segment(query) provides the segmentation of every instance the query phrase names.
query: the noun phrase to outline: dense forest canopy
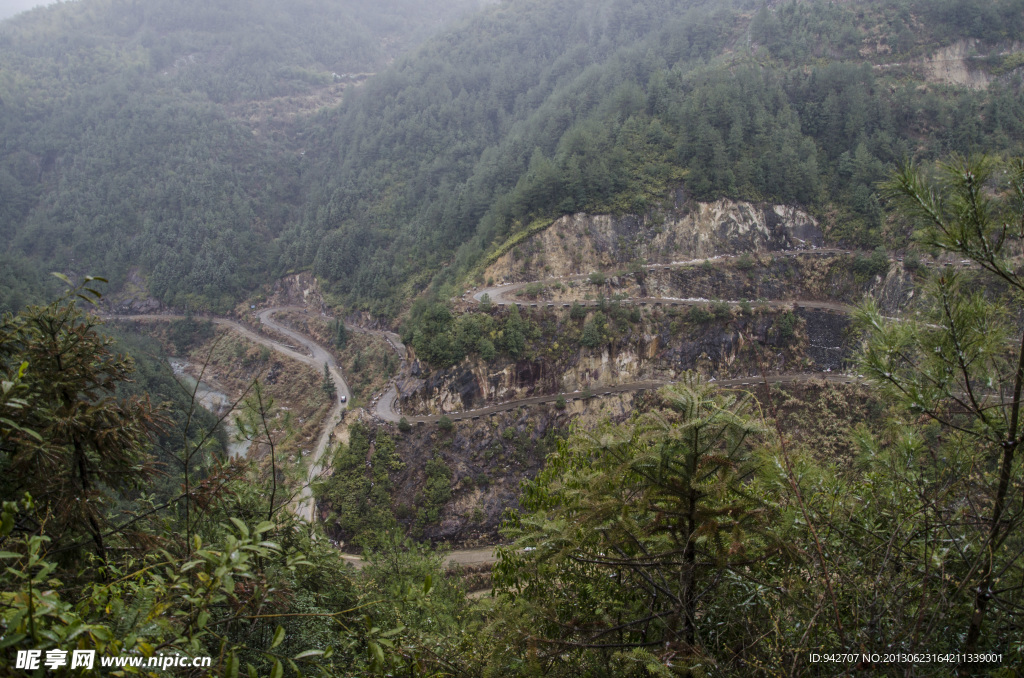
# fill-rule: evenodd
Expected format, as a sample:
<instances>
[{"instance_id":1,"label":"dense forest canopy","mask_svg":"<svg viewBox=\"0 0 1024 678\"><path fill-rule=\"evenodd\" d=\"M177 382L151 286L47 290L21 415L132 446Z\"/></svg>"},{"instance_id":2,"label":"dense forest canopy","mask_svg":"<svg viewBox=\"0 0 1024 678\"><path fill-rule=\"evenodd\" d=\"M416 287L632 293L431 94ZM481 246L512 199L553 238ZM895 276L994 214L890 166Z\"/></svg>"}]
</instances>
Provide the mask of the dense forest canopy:
<instances>
[{"instance_id":1,"label":"dense forest canopy","mask_svg":"<svg viewBox=\"0 0 1024 678\"><path fill-rule=\"evenodd\" d=\"M267 270L275 270L274 243L284 225L295 220L303 203L303 140L284 120L316 106L336 102L342 91L380 68L477 2L432 3L402 0L379 3L341 2L140 2L90 0L37 9L0 23L0 215L4 270L26 256L70 273L103 272L119 285L133 267L141 267L152 295L175 306L224 307L264 280ZM26 288L44 284L28 275L12 274L1 304L8 309L25 303Z\"/></svg>"},{"instance_id":2,"label":"dense forest canopy","mask_svg":"<svg viewBox=\"0 0 1024 678\"><path fill-rule=\"evenodd\" d=\"M510 1L483 8L412 52L399 53L475 2L445 6L394 0L380 8L358 3L149 3L88 0L30 12L0 24L0 118L5 146L0 175L5 264L27 257L73 273L101 272L120 284L137 270L150 295L174 307L225 309L260 285L286 272L311 268L341 303L394 317L421 290L460 279L489 251L532 222L576 211L643 212L663 200L667 187L681 184L696 199L736 198L803 205L825 218L831 239L867 249L882 244L883 213L874 185L903 158L932 159L957 151L1018 152L1024 133L1019 54L1010 42L1024 27L1022 1L977 2L882 0L852 3L667 0ZM968 41L970 68L984 76L985 88L924 81L924 62L958 41ZM24 275L13 277L3 305L13 307L25 293Z\"/></svg>"},{"instance_id":3,"label":"dense forest canopy","mask_svg":"<svg viewBox=\"0 0 1024 678\"><path fill-rule=\"evenodd\" d=\"M333 130L321 196L302 224L320 245L313 271L336 282L345 299L383 310L382 295L403 285L423 286L458 245L454 267L445 269L444 280L470 269L480 255L532 221L578 210L641 212L663 197L663 190L688 170L684 185L696 199L739 198L801 204L824 213L834 209L833 237L862 247L880 244L881 210L873 188L888 166L912 156L932 157L954 151L1014 149L1020 141L1022 111L1019 84L996 82L983 93L955 87L926 87L906 69L874 67L932 53L939 44L977 35L977 19L964 24L962 7L937 3L785 3L774 9L751 3L647 2L566 3L513 2L476 19L453 43L436 41L373 82L337 110ZM981 21L1002 27L991 37L1020 22L1021 3L996 3L980 11ZM299 230L289 244L295 249L310 236ZM887 46L884 52L862 55L866 44ZM899 28L909 22L916 28L909 37Z\"/></svg>"}]
</instances>

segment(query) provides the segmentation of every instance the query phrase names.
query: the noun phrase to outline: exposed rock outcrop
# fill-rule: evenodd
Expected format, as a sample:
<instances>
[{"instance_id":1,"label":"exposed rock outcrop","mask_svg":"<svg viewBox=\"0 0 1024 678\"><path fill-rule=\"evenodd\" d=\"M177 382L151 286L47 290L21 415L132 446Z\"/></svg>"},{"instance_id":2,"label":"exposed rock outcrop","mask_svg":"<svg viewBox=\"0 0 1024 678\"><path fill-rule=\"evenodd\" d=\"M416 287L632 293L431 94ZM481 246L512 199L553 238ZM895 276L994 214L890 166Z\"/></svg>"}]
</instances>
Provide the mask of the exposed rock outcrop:
<instances>
[{"instance_id":1,"label":"exposed rock outcrop","mask_svg":"<svg viewBox=\"0 0 1024 678\"><path fill-rule=\"evenodd\" d=\"M402 411L411 414L436 414L465 411L510 400L590 389L638 381L675 379L686 370L695 370L721 378L790 371L819 371L840 369L849 356L848 318L841 314L806 308L796 310L796 323L786 326L783 310L745 313L730 312L726 318L695 321L685 308L660 310L625 334L594 349L580 348L570 334L577 330L574 321L567 321L559 339L566 349L507 364L489 364L480 360L467 360L449 369L427 371L416 365L415 374L396 380Z\"/></svg>"},{"instance_id":2,"label":"exposed rock outcrop","mask_svg":"<svg viewBox=\"0 0 1024 678\"><path fill-rule=\"evenodd\" d=\"M274 282L267 304L273 306L302 306L318 311L324 310L323 300L318 281L308 271L281 278Z\"/></svg>"},{"instance_id":3,"label":"exposed rock outcrop","mask_svg":"<svg viewBox=\"0 0 1024 678\"><path fill-rule=\"evenodd\" d=\"M959 40L953 44L938 50L932 57L925 59L924 63L926 79L930 82L959 85L978 90L987 89L989 82L989 76L982 70L970 67L968 59L976 49L977 40Z\"/></svg>"},{"instance_id":4,"label":"exposed rock outcrop","mask_svg":"<svg viewBox=\"0 0 1024 678\"><path fill-rule=\"evenodd\" d=\"M524 281L589 273L595 270L623 267L635 262L662 263L727 254L800 249L823 246L823 233L816 220L807 213L793 207L721 200L711 203L688 202L681 188L676 194L676 206L666 214L632 215L593 215L582 213L563 217L544 230L502 256L486 270L485 276L499 282Z\"/></svg>"},{"instance_id":5,"label":"exposed rock outcrop","mask_svg":"<svg viewBox=\"0 0 1024 678\"><path fill-rule=\"evenodd\" d=\"M986 90L993 81L1021 85L1021 62L1019 58L1024 49L1024 43L1019 42L995 44L986 44L976 39L968 39L958 41L940 49L919 63L923 66L924 76L928 82L960 86L975 90Z\"/></svg>"},{"instance_id":6,"label":"exposed rock outcrop","mask_svg":"<svg viewBox=\"0 0 1024 678\"><path fill-rule=\"evenodd\" d=\"M122 287L115 293L104 298L103 303L110 312L123 315L134 314L154 314L167 310L160 301L149 296L146 281L138 268L131 268Z\"/></svg>"}]
</instances>

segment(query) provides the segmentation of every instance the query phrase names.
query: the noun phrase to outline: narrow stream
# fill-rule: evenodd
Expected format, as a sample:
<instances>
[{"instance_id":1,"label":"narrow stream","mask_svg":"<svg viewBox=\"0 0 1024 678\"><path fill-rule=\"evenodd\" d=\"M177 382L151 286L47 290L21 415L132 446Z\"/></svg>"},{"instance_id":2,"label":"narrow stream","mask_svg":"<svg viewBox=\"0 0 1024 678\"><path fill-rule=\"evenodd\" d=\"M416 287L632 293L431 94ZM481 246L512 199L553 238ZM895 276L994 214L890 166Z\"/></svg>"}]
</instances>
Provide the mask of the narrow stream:
<instances>
[{"instance_id":1,"label":"narrow stream","mask_svg":"<svg viewBox=\"0 0 1024 678\"><path fill-rule=\"evenodd\" d=\"M196 388L196 397L199 404L205 409L220 417L230 410L233 402L226 394L215 389L203 382L198 382L198 389L196 387L197 381L185 371L189 364L187 360L170 357L168 361L176 378L184 384L189 389ZM226 432L228 441L227 450L230 458L245 457L251 444L249 440L237 441L238 430L234 423L233 417L229 415L224 420L222 424Z\"/></svg>"}]
</instances>

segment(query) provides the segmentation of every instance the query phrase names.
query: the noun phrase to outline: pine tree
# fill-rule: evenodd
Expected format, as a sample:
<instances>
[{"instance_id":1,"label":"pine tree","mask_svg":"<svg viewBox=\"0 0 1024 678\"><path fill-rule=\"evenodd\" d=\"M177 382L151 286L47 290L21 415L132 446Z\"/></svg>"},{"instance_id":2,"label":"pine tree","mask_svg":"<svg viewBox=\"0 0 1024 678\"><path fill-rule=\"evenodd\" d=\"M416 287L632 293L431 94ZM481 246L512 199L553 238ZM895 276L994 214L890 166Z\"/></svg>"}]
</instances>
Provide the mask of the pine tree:
<instances>
[{"instance_id":1,"label":"pine tree","mask_svg":"<svg viewBox=\"0 0 1024 678\"><path fill-rule=\"evenodd\" d=\"M344 321L339 319L339 320L334 321L334 343L336 347L340 349L345 347L347 345L348 337L348 332L346 327Z\"/></svg>"},{"instance_id":2,"label":"pine tree","mask_svg":"<svg viewBox=\"0 0 1024 678\"><path fill-rule=\"evenodd\" d=\"M942 269L931 277L919 321L895 322L887 319L872 305L867 306L858 318L868 337L861 362L864 374L917 421L930 421L943 433L931 442L932 454L920 461L929 465L947 446L976 454L976 476L969 501L981 502L971 520L971 547L958 546L970 565L961 587L974 593L966 634L965 652L979 651L986 616L992 604L1020 621L1021 586L998 585L996 580L1019 581L1024 568L1019 520L1021 509L1020 487L1021 470L1019 459L1024 427L1024 333L1020 328L1020 310L1024 304L1024 276L1016 250L1024 240L1024 161L1018 159L1002 165L989 158L956 158L940 167L939 181L928 180L918 168L908 165L886 186L901 215L916 222L918 242L924 247L944 251L972 264L970 270Z\"/></svg>"},{"instance_id":3,"label":"pine tree","mask_svg":"<svg viewBox=\"0 0 1024 678\"><path fill-rule=\"evenodd\" d=\"M722 570L733 564L747 563L764 546L760 535L767 523L763 510L744 487L753 468L750 454L769 431L753 410L751 396L721 392L692 372L679 383L658 392L664 408L635 417L625 425L606 422L592 431L577 430L549 456L545 470L525 486L521 504L527 512L510 516L504 535L518 540L502 552L493 576L497 592L514 593L526 615L531 641L561 652L617 652L658 646L674 657L673 663L683 666L699 644L702 609Z\"/></svg>"},{"instance_id":4,"label":"pine tree","mask_svg":"<svg viewBox=\"0 0 1024 678\"><path fill-rule=\"evenodd\" d=\"M76 539L83 531L94 544L98 556L105 558L104 534L113 495L140 485L154 471L147 450L151 435L160 423L148 398L119 398L118 386L130 379L135 367L131 358L111 353L112 340L98 333L99 319L82 311L75 302L80 298L93 301L100 294L87 285L76 288L47 306L35 306L0 320L0 367L6 392L8 383L19 385L17 408L5 403L3 435L0 439L0 495L17 498L28 492L49 517L47 533L57 543Z\"/></svg>"},{"instance_id":5,"label":"pine tree","mask_svg":"<svg viewBox=\"0 0 1024 678\"><path fill-rule=\"evenodd\" d=\"M329 398L333 400L336 395L336 388L327 363L324 364L322 388Z\"/></svg>"}]
</instances>

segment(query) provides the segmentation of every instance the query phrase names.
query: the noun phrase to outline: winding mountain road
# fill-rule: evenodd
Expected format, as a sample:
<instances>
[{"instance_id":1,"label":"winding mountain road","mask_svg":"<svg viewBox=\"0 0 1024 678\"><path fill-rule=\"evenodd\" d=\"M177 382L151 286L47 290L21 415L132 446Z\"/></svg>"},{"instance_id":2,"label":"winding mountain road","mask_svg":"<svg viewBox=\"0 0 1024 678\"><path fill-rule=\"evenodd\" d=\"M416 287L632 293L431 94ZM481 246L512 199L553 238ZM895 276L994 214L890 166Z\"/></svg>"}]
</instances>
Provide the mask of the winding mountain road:
<instances>
[{"instance_id":1,"label":"winding mountain road","mask_svg":"<svg viewBox=\"0 0 1024 678\"><path fill-rule=\"evenodd\" d=\"M610 396L616 394L657 389L675 382L667 379L630 382L606 386L597 386L588 392L578 391L521 398L473 410L436 415L405 415L405 420L411 424L436 423L443 415L454 421L479 419L484 416L528 406L555 402L562 398L567 402ZM763 384L800 383L816 380L822 380L834 383L853 383L861 381L860 377L841 373L816 372L744 377L714 381L721 388L756 387ZM398 409L396 388L393 384L377 401L373 414L384 421L399 422L403 416Z\"/></svg>"},{"instance_id":2,"label":"winding mountain road","mask_svg":"<svg viewBox=\"0 0 1024 678\"><path fill-rule=\"evenodd\" d=\"M228 327L251 340L319 370L326 364L339 397L328 414L308 468L306 481L296 497L292 510L312 524L315 510L311 487L323 472L323 459L333 430L350 397L348 386L332 353L308 337L276 320L273 315L280 312L309 313L306 308L294 306L279 306L260 310L256 316L261 324L295 343L291 345L263 335L232 319L217 317L208 318L215 324ZM592 390L529 397L496 404L474 410L437 415L406 415L408 423L420 425L437 422L443 415L452 420L469 420L522 407L551 403L563 399L567 402L660 388L673 382L669 380L646 380L599 387ZM857 382L862 378L838 373L802 373L794 374L736 378L717 381L718 385L727 388L755 387L764 384L808 382L816 379L839 383ZM506 298L531 283L523 282L489 287L476 292L472 298L480 303L485 293L495 305L516 305L524 307L571 307L571 302L524 302ZM398 422L403 418L398 408L398 392L393 382L373 405L372 414L384 421ZM451 551L445 559L445 564L478 565L494 562L493 546ZM852 309L848 305L828 302L781 301L759 301L774 308L804 307L846 314ZM627 304L659 306L674 306L704 304L710 300L649 297L623 300ZM405 360L406 348L397 334L346 324L347 328L356 332L380 335ZM186 317L179 315L142 314L136 315L106 316L111 320L172 320ZM770 253L776 256L824 255L848 252L842 250L820 249ZM706 258L663 265L648 265L647 270L669 269L702 263ZM574 280L584 280L589 276L579 275L538 281L549 284ZM357 556L343 554L344 558L358 568L364 562ZM584 305L596 305L598 301L578 301ZM710 259L733 258L731 254ZM739 301L725 301L731 305L739 305Z\"/></svg>"},{"instance_id":3,"label":"winding mountain road","mask_svg":"<svg viewBox=\"0 0 1024 678\"><path fill-rule=\"evenodd\" d=\"M256 314L261 323L290 338L310 351L311 357L303 361L316 367L327 365L329 373L334 384L337 397L332 408L327 415L317 445L309 462L306 481L300 490L294 509L295 513L312 524L314 520L315 502L311 488L313 483L318 480L323 472L323 456L329 444L331 434L343 410L347 409L347 403L350 399L350 391L338 367L333 354L305 336L277 322L272 316L279 311L289 310L288 307L267 308Z\"/></svg>"},{"instance_id":4,"label":"winding mountain road","mask_svg":"<svg viewBox=\"0 0 1024 678\"><path fill-rule=\"evenodd\" d=\"M523 398L470 411L440 415L406 415L405 420L412 424L434 423L444 415L453 420L477 419L484 416L525 406L553 402L563 397L566 401L660 388L673 382L669 380L647 380L594 388L588 396L579 391ZM588 280L588 274L570 276L492 286L479 290L472 295L473 300L480 304L485 294L494 305L526 307L569 308L574 302L584 306L595 306L601 302L594 300L581 300L570 302L553 302L549 301L525 302L507 297L535 282L549 284ZM821 379L833 382L852 382L858 379L853 376L824 372L813 373L734 378L717 382L721 387L734 388L769 383L789 383ZM853 310L850 305L832 302L787 300L762 300L755 303L777 309L806 308L847 315ZM383 421L398 422L403 418L399 409L397 388L393 383L377 400L372 410L374 415ZM689 306L706 304L713 300L692 298L639 297L621 300L621 303L642 306ZM701 264L706 261L733 259L743 255L719 255L714 257L643 266L645 270L668 270ZM853 253L842 249L820 248L822 249L776 251L768 254L782 257L817 256ZM732 306L742 305L742 301L722 301Z\"/></svg>"},{"instance_id":5,"label":"winding mountain road","mask_svg":"<svg viewBox=\"0 0 1024 678\"><path fill-rule=\"evenodd\" d=\"M309 464L307 479L295 501L294 512L308 521L313 522L314 508L311 486L323 472L323 456L329 443L331 434L341 413L348 405L340 401L343 395L347 402L351 394L332 354L314 341L276 321L272 316L277 312L296 309L292 307L276 307L262 310L256 315L262 324L288 338L307 350L308 354L298 351L295 347L263 335L232 319L217 317L207 318L214 324L227 327L256 343L266 346L288 357L311 366L320 371L326 363L338 396L326 418L324 426ZM184 319L184 315L158 314L141 314L137 315L106 315L105 320L169 320Z\"/></svg>"},{"instance_id":6,"label":"winding mountain road","mask_svg":"<svg viewBox=\"0 0 1024 678\"><path fill-rule=\"evenodd\" d=\"M534 283L545 285L589 280L589 273L569 276L548 278L536 281L509 283L487 287L474 293L472 298L480 303L484 295L488 295L490 302L496 305L516 305L522 307L553 307L557 306L570 307L572 302L528 302L507 298L509 294L517 292ZM705 299L685 298L646 297L620 300L625 304L646 305L692 305L706 303L714 300ZM688 267L708 262L731 260L743 255L724 255L673 262L668 264L652 264L641 267L646 271L669 270ZM798 302L777 300L760 302L775 307L787 307L797 303L802 307L815 308L845 313L850 311L849 305L826 302ZM853 254L852 251L828 248L805 250L789 250L765 252L773 256L791 258L805 256L823 256L839 254ZM579 300L575 302L585 306L601 303L596 300ZM741 301L725 301L731 305L739 305Z\"/></svg>"}]
</instances>

